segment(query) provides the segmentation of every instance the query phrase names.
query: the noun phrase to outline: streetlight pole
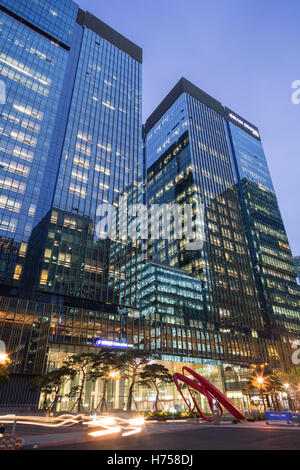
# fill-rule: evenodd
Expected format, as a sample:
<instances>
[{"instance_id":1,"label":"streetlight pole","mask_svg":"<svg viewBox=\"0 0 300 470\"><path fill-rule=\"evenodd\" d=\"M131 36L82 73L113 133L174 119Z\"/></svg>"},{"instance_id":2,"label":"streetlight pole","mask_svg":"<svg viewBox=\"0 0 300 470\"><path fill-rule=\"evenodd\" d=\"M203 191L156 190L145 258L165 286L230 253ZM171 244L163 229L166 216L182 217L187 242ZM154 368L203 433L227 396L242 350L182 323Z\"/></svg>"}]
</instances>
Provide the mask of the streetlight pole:
<instances>
[{"instance_id":1,"label":"streetlight pole","mask_svg":"<svg viewBox=\"0 0 300 470\"><path fill-rule=\"evenodd\" d=\"M290 384L286 383L285 385L284 383L284 387L286 390L288 400L288 404L292 412L293 411L294 411L293 401L289 391L290 389Z\"/></svg>"},{"instance_id":2,"label":"streetlight pole","mask_svg":"<svg viewBox=\"0 0 300 470\"><path fill-rule=\"evenodd\" d=\"M264 378L262 377L258 377L256 380L257 382L260 396L263 402L264 412L266 412L266 408L265 401L263 395L264 380Z\"/></svg>"},{"instance_id":3,"label":"streetlight pole","mask_svg":"<svg viewBox=\"0 0 300 470\"><path fill-rule=\"evenodd\" d=\"M266 413L266 406L264 397L262 392L263 390L261 386L260 392L263 403L264 413Z\"/></svg>"}]
</instances>

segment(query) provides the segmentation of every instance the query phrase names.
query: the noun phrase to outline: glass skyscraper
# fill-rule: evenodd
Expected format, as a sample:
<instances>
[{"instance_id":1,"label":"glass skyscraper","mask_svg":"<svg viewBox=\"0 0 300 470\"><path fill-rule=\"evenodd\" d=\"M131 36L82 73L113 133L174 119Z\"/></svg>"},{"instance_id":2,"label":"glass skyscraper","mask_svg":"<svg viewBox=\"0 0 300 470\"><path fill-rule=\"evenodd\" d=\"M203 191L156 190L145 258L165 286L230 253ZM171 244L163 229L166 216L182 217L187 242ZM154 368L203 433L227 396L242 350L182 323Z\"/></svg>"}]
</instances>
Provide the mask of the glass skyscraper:
<instances>
[{"instance_id":1,"label":"glass skyscraper","mask_svg":"<svg viewBox=\"0 0 300 470\"><path fill-rule=\"evenodd\" d=\"M164 102L165 106L161 112L155 111L146 124L146 150L148 203L163 203L194 204L199 201L204 206L205 232L204 247L198 251L189 251L186 247L186 239L180 240L150 241L148 254L150 259L184 270L202 281L202 290L205 308L202 316L197 320L204 329L208 327L226 331L243 328L250 336L255 335L262 327L262 319L260 315L245 233L241 229L243 222L227 144L225 129L220 111L223 107L216 101L210 98L183 78L176 86ZM173 229L174 220L170 220ZM177 95L174 103L172 98ZM241 350L236 353L243 355Z\"/></svg>"},{"instance_id":2,"label":"glass skyscraper","mask_svg":"<svg viewBox=\"0 0 300 470\"><path fill-rule=\"evenodd\" d=\"M0 77L6 88L6 103L1 106L0 190L0 200L1 207L0 226L0 276L3 294L10 292L11 288L20 286L30 236L37 219L42 211L40 202L43 196L50 205L52 195L44 185L44 179L55 181L55 169L48 167L53 155L51 144L55 134L56 118L61 112L60 100L64 93L63 78L67 74L71 43L76 21L77 10L76 5L69 1L57 2L50 2L48 9L35 6L35 2L2 1L0 7L1 34ZM56 167L60 159L56 156ZM48 33L53 27L52 36Z\"/></svg>"},{"instance_id":3,"label":"glass skyscraper","mask_svg":"<svg viewBox=\"0 0 300 470\"><path fill-rule=\"evenodd\" d=\"M99 205L110 203L118 208L120 196L126 196L131 204L141 201L142 194L141 109L142 51L139 47L70 0L0 0L0 79L6 93L6 102L0 107L0 292L1 296L0 336L5 342L12 361L12 373L41 373L47 365L47 343L52 336L48 327L58 327L60 341L93 345L94 337L115 335L122 341L122 331L116 327L103 331L101 321L113 320L122 309L137 308L137 280L138 244L125 240L121 242L98 234L97 230ZM92 333L83 336L72 329L79 321L92 327ZM17 378L13 376L11 386L15 391ZM27 391L22 399L26 401L31 393ZM2 398L2 402L14 397Z\"/></svg>"},{"instance_id":4,"label":"glass skyscraper","mask_svg":"<svg viewBox=\"0 0 300 470\"><path fill-rule=\"evenodd\" d=\"M3 2L2 25L1 73L7 89L7 103L2 107L1 172L1 277L8 290L10 285L19 288L24 296L33 286L34 290L88 299L92 301L131 306L136 304L135 281L131 279L132 290L125 300L126 268L134 272L136 249L126 244L115 250L112 242L96 239L96 213L100 202L118 204L119 195L130 194L133 203L138 193L130 189L140 185L142 172L140 154L141 130L141 50L90 14L82 12L72 1L60 2L49 1L36 7L34 2ZM26 26L17 19L18 12L26 21ZM51 31L53 38L48 37Z\"/></svg>"},{"instance_id":5,"label":"glass skyscraper","mask_svg":"<svg viewBox=\"0 0 300 470\"><path fill-rule=\"evenodd\" d=\"M204 333L210 331L219 337L218 349L223 351L223 359L250 364L253 352L257 351L254 362L264 362L285 367L291 362L290 344L299 334L300 323L299 312L299 293L295 280L295 272L288 242L260 140L258 129L183 78L176 85L146 121L144 133L147 202L149 207L153 204L168 204L170 208L175 202L181 206L200 203L204 208L204 245L197 251L189 251L186 245L188 240L174 237L175 216L171 215L169 221L170 237L167 241L149 238L148 259L152 262L178 269L200 281L203 309L198 312L196 326ZM187 312L184 318L186 326L196 325ZM174 322L180 324L182 318L174 318ZM206 352L203 356L204 361L210 355Z\"/></svg>"},{"instance_id":6,"label":"glass skyscraper","mask_svg":"<svg viewBox=\"0 0 300 470\"><path fill-rule=\"evenodd\" d=\"M290 247L278 204L262 145L258 129L231 111L226 109L225 114L236 174L248 237L252 260L260 302L260 308L270 333L288 342L288 332L300 335L300 327L299 314L300 306L299 289L296 283L296 274Z\"/></svg>"}]
</instances>

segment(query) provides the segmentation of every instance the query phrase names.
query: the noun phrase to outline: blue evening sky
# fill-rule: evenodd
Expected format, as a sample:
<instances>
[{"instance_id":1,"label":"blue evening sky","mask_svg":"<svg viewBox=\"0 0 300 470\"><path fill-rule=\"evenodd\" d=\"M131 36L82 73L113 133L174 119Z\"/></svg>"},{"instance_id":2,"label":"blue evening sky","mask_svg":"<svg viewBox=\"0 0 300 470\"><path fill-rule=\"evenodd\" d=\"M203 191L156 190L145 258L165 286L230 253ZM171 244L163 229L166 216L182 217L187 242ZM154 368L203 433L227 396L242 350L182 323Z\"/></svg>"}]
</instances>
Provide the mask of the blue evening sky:
<instances>
[{"instance_id":1,"label":"blue evening sky","mask_svg":"<svg viewBox=\"0 0 300 470\"><path fill-rule=\"evenodd\" d=\"M184 76L208 93L260 128L265 151L291 246L294 255L300 255L300 203L299 199L300 175L300 105L291 104L292 82L300 79L300 57L299 53L300 35L300 0L110 0L76 0L80 7L89 11L143 48L144 57L143 68L143 120L146 119L179 79Z\"/></svg>"}]
</instances>

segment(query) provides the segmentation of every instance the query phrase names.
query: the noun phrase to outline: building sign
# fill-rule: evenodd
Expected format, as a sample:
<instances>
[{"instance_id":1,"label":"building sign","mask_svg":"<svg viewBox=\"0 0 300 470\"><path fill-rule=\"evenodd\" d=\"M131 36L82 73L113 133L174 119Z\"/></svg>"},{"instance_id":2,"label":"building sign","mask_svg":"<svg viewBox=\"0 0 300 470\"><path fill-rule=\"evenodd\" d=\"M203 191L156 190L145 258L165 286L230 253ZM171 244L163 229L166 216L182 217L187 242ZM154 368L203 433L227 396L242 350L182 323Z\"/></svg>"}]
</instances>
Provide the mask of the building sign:
<instances>
[{"instance_id":1,"label":"building sign","mask_svg":"<svg viewBox=\"0 0 300 470\"><path fill-rule=\"evenodd\" d=\"M123 343L115 341L105 340L99 339L95 339L94 342L94 346L101 347L121 348L124 349L131 348L134 346L127 343Z\"/></svg>"},{"instance_id":2,"label":"building sign","mask_svg":"<svg viewBox=\"0 0 300 470\"><path fill-rule=\"evenodd\" d=\"M227 108L225 108L225 114L226 118L232 122L237 125L251 135L260 140L260 135L258 129L242 118L231 111Z\"/></svg>"}]
</instances>

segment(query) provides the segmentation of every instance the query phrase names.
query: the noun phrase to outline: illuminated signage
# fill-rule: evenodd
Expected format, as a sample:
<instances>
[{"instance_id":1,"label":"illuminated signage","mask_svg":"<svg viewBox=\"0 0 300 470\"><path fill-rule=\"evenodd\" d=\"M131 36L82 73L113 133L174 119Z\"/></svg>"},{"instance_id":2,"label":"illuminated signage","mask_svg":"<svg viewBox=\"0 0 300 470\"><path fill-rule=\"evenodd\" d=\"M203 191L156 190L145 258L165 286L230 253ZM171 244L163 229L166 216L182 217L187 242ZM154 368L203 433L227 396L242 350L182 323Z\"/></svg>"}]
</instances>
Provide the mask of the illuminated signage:
<instances>
[{"instance_id":1,"label":"illuminated signage","mask_svg":"<svg viewBox=\"0 0 300 470\"><path fill-rule=\"evenodd\" d=\"M105 340L99 339L95 339L94 342L94 346L101 347L121 348L126 349L132 347L134 346L127 343L123 343L115 341Z\"/></svg>"},{"instance_id":2,"label":"illuminated signage","mask_svg":"<svg viewBox=\"0 0 300 470\"><path fill-rule=\"evenodd\" d=\"M243 120L243 119L236 115L231 112L229 112L228 115L231 121L237 124L244 129L257 138L260 139L260 135L257 129L252 126L247 122Z\"/></svg>"}]
</instances>

